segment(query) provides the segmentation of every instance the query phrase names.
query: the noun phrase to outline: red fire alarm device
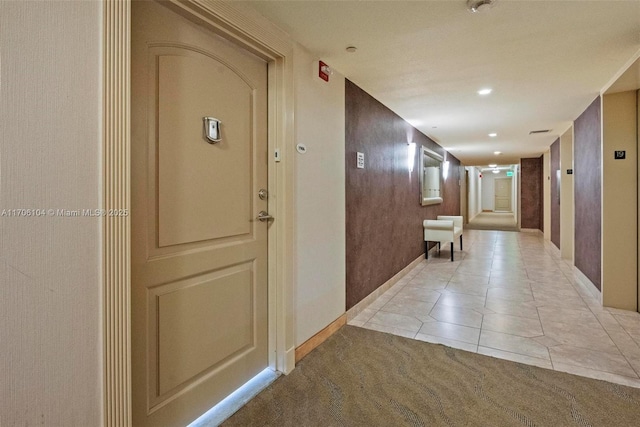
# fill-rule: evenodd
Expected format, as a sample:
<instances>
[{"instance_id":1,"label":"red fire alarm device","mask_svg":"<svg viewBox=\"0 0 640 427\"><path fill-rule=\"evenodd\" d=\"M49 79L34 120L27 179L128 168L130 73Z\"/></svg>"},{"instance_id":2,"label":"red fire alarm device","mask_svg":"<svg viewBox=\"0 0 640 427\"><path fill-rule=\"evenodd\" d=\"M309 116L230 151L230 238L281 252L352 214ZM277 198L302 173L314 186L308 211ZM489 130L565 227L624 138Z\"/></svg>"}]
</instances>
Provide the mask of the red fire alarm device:
<instances>
[{"instance_id":1,"label":"red fire alarm device","mask_svg":"<svg viewBox=\"0 0 640 427\"><path fill-rule=\"evenodd\" d=\"M325 63L323 61L319 61L319 77L328 83L331 72L331 71L330 67Z\"/></svg>"},{"instance_id":2,"label":"red fire alarm device","mask_svg":"<svg viewBox=\"0 0 640 427\"><path fill-rule=\"evenodd\" d=\"M479 178L482 178L482 173L480 173L479 176Z\"/></svg>"}]
</instances>

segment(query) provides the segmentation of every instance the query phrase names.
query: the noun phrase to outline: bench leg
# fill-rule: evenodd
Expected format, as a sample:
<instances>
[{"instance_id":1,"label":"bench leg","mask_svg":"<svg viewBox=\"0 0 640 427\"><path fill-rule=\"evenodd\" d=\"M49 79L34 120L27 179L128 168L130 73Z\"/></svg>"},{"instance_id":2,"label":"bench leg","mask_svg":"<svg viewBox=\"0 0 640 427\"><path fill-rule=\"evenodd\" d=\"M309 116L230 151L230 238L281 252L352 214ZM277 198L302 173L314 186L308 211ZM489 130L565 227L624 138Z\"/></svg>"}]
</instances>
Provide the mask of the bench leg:
<instances>
[{"instance_id":1,"label":"bench leg","mask_svg":"<svg viewBox=\"0 0 640 427\"><path fill-rule=\"evenodd\" d=\"M460 249L462 252L463 248L463 242L462 235L460 235Z\"/></svg>"},{"instance_id":2,"label":"bench leg","mask_svg":"<svg viewBox=\"0 0 640 427\"><path fill-rule=\"evenodd\" d=\"M440 255L441 242L437 242L438 250L438 255Z\"/></svg>"},{"instance_id":3,"label":"bench leg","mask_svg":"<svg viewBox=\"0 0 640 427\"><path fill-rule=\"evenodd\" d=\"M451 249L451 260L453 263L454 259L454 244L452 241L450 245Z\"/></svg>"},{"instance_id":4,"label":"bench leg","mask_svg":"<svg viewBox=\"0 0 640 427\"><path fill-rule=\"evenodd\" d=\"M428 259L429 243L428 241L425 241L425 259Z\"/></svg>"}]
</instances>

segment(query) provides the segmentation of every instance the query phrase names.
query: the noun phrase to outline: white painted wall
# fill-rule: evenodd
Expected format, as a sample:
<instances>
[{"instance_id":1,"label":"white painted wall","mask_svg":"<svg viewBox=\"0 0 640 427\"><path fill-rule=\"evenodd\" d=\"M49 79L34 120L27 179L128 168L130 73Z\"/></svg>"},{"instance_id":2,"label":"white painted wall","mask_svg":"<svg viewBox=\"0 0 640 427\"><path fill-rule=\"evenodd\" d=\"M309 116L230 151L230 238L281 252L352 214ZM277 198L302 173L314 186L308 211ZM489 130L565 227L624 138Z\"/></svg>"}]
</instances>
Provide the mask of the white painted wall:
<instances>
[{"instance_id":1,"label":"white painted wall","mask_svg":"<svg viewBox=\"0 0 640 427\"><path fill-rule=\"evenodd\" d=\"M0 217L0 425L101 426L101 291L100 260L101 234L98 219L54 216L26 217L5 216ZM100 2L6 2L0 2L0 124L0 209L95 209L100 207L101 56L102 6Z\"/></svg>"},{"instance_id":2,"label":"white painted wall","mask_svg":"<svg viewBox=\"0 0 640 427\"><path fill-rule=\"evenodd\" d=\"M482 210L481 203L482 194L481 187L481 180L479 177L480 171L475 167L468 167L466 168L469 172L469 182L468 187L469 195L468 200L469 208L469 221L479 214Z\"/></svg>"},{"instance_id":3,"label":"white painted wall","mask_svg":"<svg viewBox=\"0 0 640 427\"><path fill-rule=\"evenodd\" d=\"M516 219L518 228L520 228L520 213L519 206L520 202L519 191L519 183L520 165L513 165L512 188L512 203L511 203L515 218Z\"/></svg>"},{"instance_id":4,"label":"white painted wall","mask_svg":"<svg viewBox=\"0 0 640 427\"><path fill-rule=\"evenodd\" d=\"M560 209L560 240L561 254L562 258L574 261L574 235L575 231L574 210L574 193L573 174L567 174L567 169L573 169L573 125L560 137L560 168L561 172Z\"/></svg>"},{"instance_id":5,"label":"white painted wall","mask_svg":"<svg viewBox=\"0 0 640 427\"><path fill-rule=\"evenodd\" d=\"M306 144L307 154L296 154L296 275L295 302L296 346L300 345L344 313L346 305L345 226L345 78L335 71L327 84L317 76L316 59L298 44L294 52L295 82L295 93L296 143Z\"/></svg>"},{"instance_id":6,"label":"white painted wall","mask_svg":"<svg viewBox=\"0 0 640 427\"><path fill-rule=\"evenodd\" d=\"M638 221L637 194L638 196L637 153L638 140L637 133L637 91L632 91L603 95L602 100L603 159L602 184L602 301L604 306L634 311L638 311L638 282L637 273L638 251L637 227ZM617 150L626 150L626 160L615 160L613 153Z\"/></svg>"},{"instance_id":7,"label":"white painted wall","mask_svg":"<svg viewBox=\"0 0 640 427\"><path fill-rule=\"evenodd\" d=\"M550 241L551 237L551 192L550 169L550 151L546 151L543 155L543 231L544 239Z\"/></svg>"},{"instance_id":8,"label":"white painted wall","mask_svg":"<svg viewBox=\"0 0 640 427\"><path fill-rule=\"evenodd\" d=\"M495 207L495 178L506 178L506 170L502 170L496 174L490 171L486 171L482 173L482 209L480 210L485 210L494 211ZM512 204L513 206L513 199Z\"/></svg>"}]
</instances>

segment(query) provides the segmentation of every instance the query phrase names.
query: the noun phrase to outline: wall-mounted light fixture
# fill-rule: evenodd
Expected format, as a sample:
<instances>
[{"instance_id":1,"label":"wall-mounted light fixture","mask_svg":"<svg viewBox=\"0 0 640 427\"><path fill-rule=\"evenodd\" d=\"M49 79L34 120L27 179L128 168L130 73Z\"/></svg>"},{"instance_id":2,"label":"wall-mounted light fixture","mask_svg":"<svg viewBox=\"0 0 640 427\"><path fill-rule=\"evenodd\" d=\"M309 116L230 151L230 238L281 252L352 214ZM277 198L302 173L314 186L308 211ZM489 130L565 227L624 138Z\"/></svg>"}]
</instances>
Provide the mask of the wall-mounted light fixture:
<instances>
[{"instance_id":1,"label":"wall-mounted light fixture","mask_svg":"<svg viewBox=\"0 0 640 427\"><path fill-rule=\"evenodd\" d=\"M444 180L446 180L448 176L450 162L448 161L444 161L443 164L443 176Z\"/></svg>"},{"instance_id":2,"label":"wall-mounted light fixture","mask_svg":"<svg viewBox=\"0 0 640 427\"><path fill-rule=\"evenodd\" d=\"M408 145L408 162L407 164L409 172L412 172L414 168L415 161L416 143L414 142L409 142Z\"/></svg>"}]
</instances>

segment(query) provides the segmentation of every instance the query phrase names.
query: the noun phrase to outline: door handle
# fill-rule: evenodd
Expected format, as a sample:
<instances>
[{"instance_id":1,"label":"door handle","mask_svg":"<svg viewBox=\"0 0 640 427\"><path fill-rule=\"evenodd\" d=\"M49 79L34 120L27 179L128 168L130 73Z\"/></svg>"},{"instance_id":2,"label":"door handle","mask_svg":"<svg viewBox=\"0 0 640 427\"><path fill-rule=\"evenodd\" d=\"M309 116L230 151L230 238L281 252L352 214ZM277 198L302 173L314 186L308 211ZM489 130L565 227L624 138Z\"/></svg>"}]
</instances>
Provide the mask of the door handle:
<instances>
[{"instance_id":1,"label":"door handle","mask_svg":"<svg viewBox=\"0 0 640 427\"><path fill-rule=\"evenodd\" d=\"M266 211L260 211L257 216L256 219L262 222L275 219L272 217L274 216L269 215Z\"/></svg>"}]
</instances>

